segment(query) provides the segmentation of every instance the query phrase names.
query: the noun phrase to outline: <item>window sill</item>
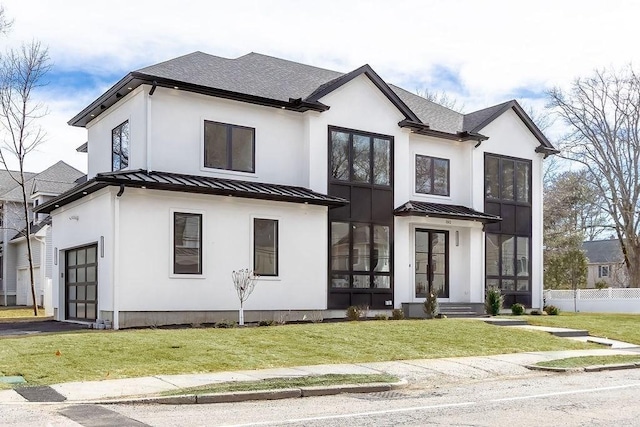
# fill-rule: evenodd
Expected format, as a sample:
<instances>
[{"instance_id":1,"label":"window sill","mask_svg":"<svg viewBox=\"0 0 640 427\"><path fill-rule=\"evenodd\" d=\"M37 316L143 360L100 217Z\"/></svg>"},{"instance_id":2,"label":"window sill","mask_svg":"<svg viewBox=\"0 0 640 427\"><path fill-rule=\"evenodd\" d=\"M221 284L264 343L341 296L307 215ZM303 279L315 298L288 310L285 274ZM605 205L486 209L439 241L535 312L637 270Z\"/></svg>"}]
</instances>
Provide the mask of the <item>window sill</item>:
<instances>
[{"instance_id":1,"label":"window sill","mask_svg":"<svg viewBox=\"0 0 640 427\"><path fill-rule=\"evenodd\" d=\"M257 179L258 177L256 172L249 172L229 170L225 169L209 168L202 166L200 168L201 172L213 173L217 174L234 176L246 178Z\"/></svg>"},{"instance_id":2,"label":"window sill","mask_svg":"<svg viewBox=\"0 0 640 427\"><path fill-rule=\"evenodd\" d=\"M257 281L280 281L283 279L279 276L258 276L256 280Z\"/></svg>"},{"instance_id":3,"label":"window sill","mask_svg":"<svg viewBox=\"0 0 640 427\"><path fill-rule=\"evenodd\" d=\"M202 274L174 274L173 273L169 274L169 279L206 279L206 276Z\"/></svg>"}]
</instances>

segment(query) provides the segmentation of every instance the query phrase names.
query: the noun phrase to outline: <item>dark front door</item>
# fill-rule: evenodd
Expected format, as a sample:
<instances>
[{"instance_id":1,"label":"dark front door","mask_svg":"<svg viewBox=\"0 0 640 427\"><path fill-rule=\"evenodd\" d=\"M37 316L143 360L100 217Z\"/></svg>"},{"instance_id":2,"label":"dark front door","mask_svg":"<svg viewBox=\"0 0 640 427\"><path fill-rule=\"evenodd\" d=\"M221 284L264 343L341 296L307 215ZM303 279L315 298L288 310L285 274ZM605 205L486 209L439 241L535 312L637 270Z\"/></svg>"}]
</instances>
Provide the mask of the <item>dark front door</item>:
<instances>
[{"instance_id":1,"label":"dark front door","mask_svg":"<svg viewBox=\"0 0 640 427\"><path fill-rule=\"evenodd\" d=\"M94 321L97 317L97 245L90 245L84 247L67 250L65 255L66 275L66 319L86 321Z\"/></svg>"},{"instance_id":2,"label":"dark front door","mask_svg":"<svg viewBox=\"0 0 640 427\"><path fill-rule=\"evenodd\" d=\"M430 290L436 294L439 298L449 298L449 292L448 243L448 231L443 231L418 229L415 233L415 296L418 298L424 298Z\"/></svg>"}]
</instances>

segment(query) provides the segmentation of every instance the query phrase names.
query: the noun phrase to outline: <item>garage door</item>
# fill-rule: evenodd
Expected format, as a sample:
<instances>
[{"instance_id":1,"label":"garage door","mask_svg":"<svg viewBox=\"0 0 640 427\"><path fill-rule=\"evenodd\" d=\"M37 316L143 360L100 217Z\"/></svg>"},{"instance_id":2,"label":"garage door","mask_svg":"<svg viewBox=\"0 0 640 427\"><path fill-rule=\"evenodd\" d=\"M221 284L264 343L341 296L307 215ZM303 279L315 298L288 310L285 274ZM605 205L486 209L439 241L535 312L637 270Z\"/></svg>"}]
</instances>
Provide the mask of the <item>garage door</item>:
<instances>
[{"instance_id":1,"label":"garage door","mask_svg":"<svg viewBox=\"0 0 640 427\"><path fill-rule=\"evenodd\" d=\"M97 244L84 247L68 250L66 252L66 318L70 320L92 321L96 320L97 316Z\"/></svg>"}]
</instances>

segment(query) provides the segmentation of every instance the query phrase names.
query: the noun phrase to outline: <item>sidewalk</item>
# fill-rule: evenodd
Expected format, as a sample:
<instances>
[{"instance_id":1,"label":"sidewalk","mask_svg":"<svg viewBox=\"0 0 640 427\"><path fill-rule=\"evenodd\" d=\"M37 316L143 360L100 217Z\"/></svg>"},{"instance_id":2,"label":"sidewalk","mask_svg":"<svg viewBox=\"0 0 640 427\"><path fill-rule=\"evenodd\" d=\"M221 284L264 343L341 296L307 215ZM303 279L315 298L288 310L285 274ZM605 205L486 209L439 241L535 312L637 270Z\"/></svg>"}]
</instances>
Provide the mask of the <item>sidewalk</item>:
<instances>
[{"instance_id":1,"label":"sidewalk","mask_svg":"<svg viewBox=\"0 0 640 427\"><path fill-rule=\"evenodd\" d=\"M523 328L547 332L560 337L602 344L605 348L600 349L521 353L474 357L427 359L349 364L319 365L227 372L174 375L162 375L145 377L56 384L51 386L27 387L17 390L0 390L0 404L12 403L17 404L50 402L67 403L113 403L136 402L181 404L179 403L207 403L265 399L275 399L333 394L345 392L371 392L384 391L426 381L436 384L448 384L472 380L480 380L501 377L533 375L529 366L544 361L573 357L619 355L639 355L640 346L624 342L589 336L588 332L573 329L532 326L517 320L484 318L480 319L503 327ZM382 374L390 374L402 380L398 383L388 384L372 384L308 387L257 392L234 392L211 395L160 397L162 393L177 392L181 389L228 382L257 381L276 378L288 378L332 374Z\"/></svg>"},{"instance_id":2,"label":"sidewalk","mask_svg":"<svg viewBox=\"0 0 640 427\"><path fill-rule=\"evenodd\" d=\"M570 357L625 354L638 354L632 351L613 349L595 349L593 350L580 350L507 354L494 356L412 360L350 364L302 366L298 367L228 372L178 375L164 375L147 377L57 384L49 387L41 387L42 391L54 398L47 400L68 403L116 403L142 401L152 403L196 403L195 395L184 398L156 399L160 393L175 391L185 388L232 381L254 381L272 378L295 377L330 374L373 374L388 373L406 381L396 384L365 384L357 386L334 386L315 388L315 395L343 392L370 392L387 390L421 381L428 381L439 384L494 378L504 376L520 376L533 374L526 366L543 361ZM290 394L280 395L276 392L264 393L258 397L243 393L223 393L227 397L217 401L232 401L292 397L299 397L306 393L291 394L291 389L286 389ZM0 390L0 404L30 402L14 390ZM60 399L55 399L56 394L61 395Z\"/></svg>"}]
</instances>

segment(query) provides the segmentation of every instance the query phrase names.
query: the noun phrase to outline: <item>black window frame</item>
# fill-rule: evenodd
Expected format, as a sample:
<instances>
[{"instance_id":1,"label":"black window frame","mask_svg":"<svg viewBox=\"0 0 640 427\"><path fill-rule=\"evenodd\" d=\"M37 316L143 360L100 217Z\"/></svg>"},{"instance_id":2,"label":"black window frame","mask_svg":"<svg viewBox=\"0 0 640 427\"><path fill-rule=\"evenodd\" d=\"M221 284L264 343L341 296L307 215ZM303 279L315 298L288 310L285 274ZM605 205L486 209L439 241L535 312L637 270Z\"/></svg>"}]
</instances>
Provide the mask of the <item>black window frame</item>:
<instances>
[{"instance_id":1,"label":"black window frame","mask_svg":"<svg viewBox=\"0 0 640 427\"><path fill-rule=\"evenodd\" d=\"M601 278L610 277L610 266L608 265L599 265L598 268L598 278ZM606 270L606 275L605 273Z\"/></svg>"},{"instance_id":2,"label":"black window frame","mask_svg":"<svg viewBox=\"0 0 640 427\"><path fill-rule=\"evenodd\" d=\"M112 155L112 159L111 166L113 171L122 170L129 167L130 139L130 127L129 120L125 120L124 122L112 129L111 135L112 137L111 145ZM124 155L122 148L123 135L126 135L127 147L127 155ZM117 134L119 137L119 141L117 149L115 147L115 138ZM115 166L115 162L116 158L119 159L120 168L116 169ZM123 132L125 125L127 129L126 132Z\"/></svg>"},{"instance_id":3,"label":"black window frame","mask_svg":"<svg viewBox=\"0 0 640 427\"><path fill-rule=\"evenodd\" d=\"M208 120L204 120L203 127L203 167L207 169L227 170L230 171L248 173L255 173L256 168L255 155L255 143L256 139L255 134L255 128L246 126L239 125ZM206 151L207 147L206 140L206 127L208 123L225 126L226 132L226 152L227 156L226 161L226 167L222 167L208 166L206 160ZM251 145L251 170L233 169L233 129L243 129L251 131L252 138Z\"/></svg>"},{"instance_id":4,"label":"black window frame","mask_svg":"<svg viewBox=\"0 0 640 427\"><path fill-rule=\"evenodd\" d=\"M263 218L257 217L253 219L253 273L262 277L279 277L280 270L279 269L279 220L271 218ZM275 225L274 233L275 261L274 259L275 273L272 274L260 272L256 267L257 258L256 253L257 246L256 243L256 221L266 221L271 222Z\"/></svg>"},{"instance_id":5,"label":"black window frame","mask_svg":"<svg viewBox=\"0 0 640 427\"><path fill-rule=\"evenodd\" d=\"M497 281L502 293L505 297L505 306L509 306L516 302L520 302L529 308L532 303L532 246L533 236L532 229L533 223L532 188L533 160L491 153L484 153L483 177L485 210L490 213L495 214L503 218L502 222L488 224L485 228L485 279L488 288L490 280ZM514 271L512 275L503 274L502 257L502 240L514 237ZM497 235L500 243L498 247L498 274L489 275L487 270L488 262L488 248L489 235ZM518 238L528 238L527 254L528 252L527 276L517 276ZM497 180L497 197L488 197L487 192L490 183L487 171L488 157L498 161ZM504 161L513 163L513 198L503 198L504 176ZM519 193L517 175L518 164L527 165L528 174L526 178L527 191L525 201L518 197ZM518 291L518 281L527 279L527 290ZM514 290L504 289L503 281L510 281L514 281ZM508 222L513 217L513 223ZM529 212L525 216L523 212ZM513 225L513 229L508 228Z\"/></svg>"},{"instance_id":6,"label":"black window frame","mask_svg":"<svg viewBox=\"0 0 640 427\"><path fill-rule=\"evenodd\" d=\"M178 276L202 276L204 271L203 264L203 214L199 213L178 211L173 211L172 219L173 223L172 230L172 274ZM176 222L178 214L187 217L196 217L199 219L198 224L199 228L198 233L199 233L198 258L198 272L176 272L176 251L177 247L176 242Z\"/></svg>"},{"instance_id":7,"label":"black window frame","mask_svg":"<svg viewBox=\"0 0 640 427\"><path fill-rule=\"evenodd\" d=\"M415 156L414 168L415 174L414 187L415 193L420 194L432 195L444 197L450 197L451 175L451 164L450 159L442 158L427 155L417 154ZM431 159L431 164L429 172L429 178L431 181L431 192L419 191L418 188L418 158ZM434 191L435 189L435 161L438 160L446 161L447 165L446 190L446 194L442 194Z\"/></svg>"},{"instance_id":8,"label":"black window frame","mask_svg":"<svg viewBox=\"0 0 640 427\"><path fill-rule=\"evenodd\" d=\"M361 305L376 309L388 309L394 305L394 218L393 214L394 174L394 136L329 125L327 136L327 172L328 194L345 198L350 202L348 206L329 210L327 244L328 295L327 308L332 309L344 309L352 305ZM354 135L369 138L369 181L364 182L354 178L354 152L353 145ZM354 228L360 225L369 225L369 270L355 270L353 263L356 251L354 247ZM334 222L347 224L348 230L344 245L349 245L345 252L347 268L332 268L332 226ZM388 271L375 271L374 260L382 260L380 253L376 251L374 234L376 226L388 227L389 239L388 246ZM335 168L333 147L337 141L343 149L346 141L348 150L346 159L337 152L336 158L342 162L347 161L347 167ZM376 183L376 172L389 174L385 184ZM333 131L348 134L347 140L333 138ZM366 278L369 287L354 286L355 282ZM386 140L386 150L380 150L381 145L376 146L376 140ZM334 178L334 172L349 172L341 179ZM342 285L334 286L334 280L342 280ZM388 164L380 163L383 158ZM376 154L383 155L376 158Z\"/></svg>"},{"instance_id":9,"label":"black window frame","mask_svg":"<svg viewBox=\"0 0 640 427\"><path fill-rule=\"evenodd\" d=\"M388 189L392 189L394 180L394 165L393 161L394 155L393 151L394 139L392 136L379 134L334 126L329 126L328 138L329 140L328 149L328 175L329 183ZM342 179L334 178L332 172L333 149L332 132L336 132L349 134L348 142L348 179ZM354 179L354 155L353 144L354 136L369 138L369 156L368 160L369 166L369 181L363 181ZM388 184L383 184L375 183L375 140L388 140L389 154L389 166L388 168L389 180Z\"/></svg>"}]
</instances>

